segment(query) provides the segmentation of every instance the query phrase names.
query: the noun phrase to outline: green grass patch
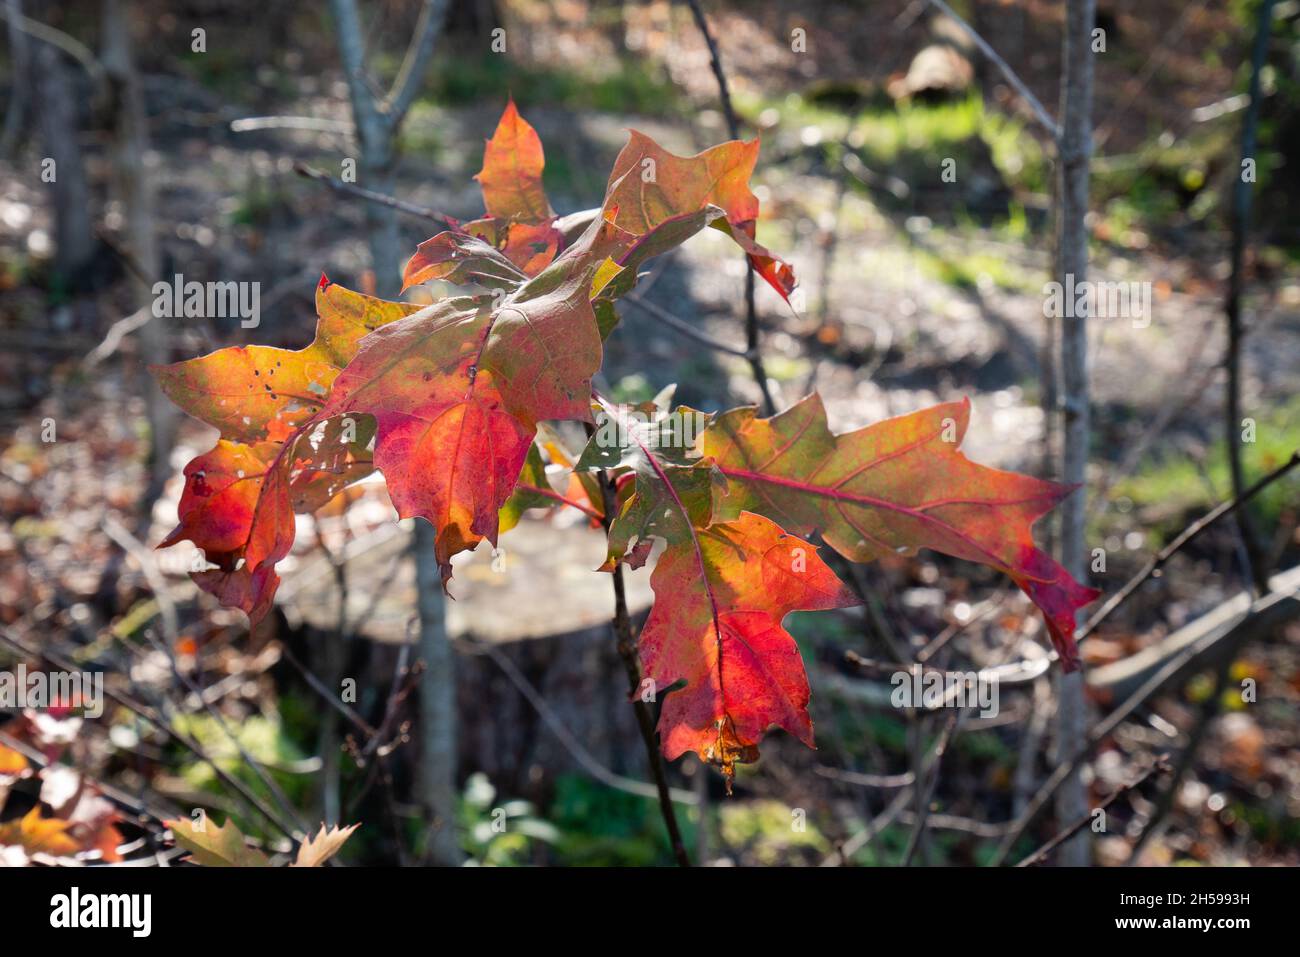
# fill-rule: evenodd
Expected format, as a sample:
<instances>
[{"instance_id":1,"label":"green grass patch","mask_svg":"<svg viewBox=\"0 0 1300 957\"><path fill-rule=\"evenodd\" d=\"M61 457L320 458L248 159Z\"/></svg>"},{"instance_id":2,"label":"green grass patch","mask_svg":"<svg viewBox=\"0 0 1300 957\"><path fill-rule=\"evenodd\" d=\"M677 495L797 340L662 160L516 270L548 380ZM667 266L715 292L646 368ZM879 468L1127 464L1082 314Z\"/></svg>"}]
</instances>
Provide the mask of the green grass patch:
<instances>
[{"instance_id":1,"label":"green grass patch","mask_svg":"<svg viewBox=\"0 0 1300 957\"><path fill-rule=\"evenodd\" d=\"M426 99L443 106L468 105L515 97L523 108L537 103L613 113L664 116L671 115L682 107L680 93L664 74L642 59L620 58L595 69L591 65L560 69L524 64L505 56L487 54L478 57L455 56L437 59L428 79Z\"/></svg>"},{"instance_id":2,"label":"green grass patch","mask_svg":"<svg viewBox=\"0 0 1300 957\"><path fill-rule=\"evenodd\" d=\"M1203 463L1175 451L1155 458L1148 467L1117 484L1112 493L1112 500L1128 499L1135 507L1159 505L1169 517L1167 523L1151 529L1152 543L1157 548L1183 527L1183 518L1190 512L1206 509L1231 496L1231 483L1226 448L1218 441ZM1243 444L1243 460L1248 483L1279 466L1300 446L1300 397L1256 419L1255 441ZM1253 501L1251 507L1264 533L1269 534L1276 528L1284 508L1294 508L1300 499L1300 475L1294 472L1262 491Z\"/></svg>"}]
</instances>

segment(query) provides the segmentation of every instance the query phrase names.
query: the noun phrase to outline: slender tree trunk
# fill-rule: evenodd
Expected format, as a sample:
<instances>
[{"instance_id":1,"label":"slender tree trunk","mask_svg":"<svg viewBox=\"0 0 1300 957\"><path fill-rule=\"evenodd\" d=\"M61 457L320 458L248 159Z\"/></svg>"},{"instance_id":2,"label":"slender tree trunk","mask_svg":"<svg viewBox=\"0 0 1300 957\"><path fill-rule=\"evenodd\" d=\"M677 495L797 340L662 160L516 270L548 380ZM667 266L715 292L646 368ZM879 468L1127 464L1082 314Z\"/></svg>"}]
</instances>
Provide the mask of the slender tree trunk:
<instances>
[{"instance_id":1,"label":"slender tree trunk","mask_svg":"<svg viewBox=\"0 0 1300 957\"><path fill-rule=\"evenodd\" d=\"M1059 163L1059 252L1057 281L1064 285L1071 274L1076 285L1086 280L1088 265L1088 237L1085 219L1088 207L1092 122L1093 55L1090 46L1095 14L1095 0L1068 0L1063 45L1063 77L1060 115L1062 135ZM1066 483L1084 485L1089 448L1089 393L1086 315L1061 319L1061 392L1063 408L1063 478ZM1058 676L1057 761L1070 762L1083 746L1086 717L1083 675L1081 671ZM1088 569L1085 535L1086 491L1082 487L1067 498L1061 508L1061 562L1077 580L1086 580ZM1059 822L1067 824L1085 815L1088 807L1086 790L1077 773L1060 787L1056 807ZM1089 831L1084 830L1063 845L1059 859L1064 866L1086 866L1090 861Z\"/></svg>"},{"instance_id":2,"label":"slender tree trunk","mask_svg":"<svg viewBox=\"0 0 1300 957\"><path fill-rule=\"evenodd\" d=\"M90 262L94 253L94 239L90 217L90 193L85 174L80 145L77 103L67 65L58 49L47 43L39 43L36 57L39 85L40 124L44 149L40 170L41 176L53 176L48 182L52 192L55 223L55 268L57 280L67 285L74 285L79 274Z\"/></svg>"},{"instance_id":3,"label":"slender tree trunk","mask_svg":"<svg viewBox=\"0 0 1300 957\"><path fill-rule=\"evenodd\" d=\"M1225 419L1233 495L1239 498L1246 486L1242 456L1242 434L1244 426L1241 405L1241 353L1245 333L1241 321L1241 301L1244 284L1244 258L1250 221L1253 182L1246 181L1245 161L1255 162L1257 131L1260 108L1260 84L1271 27L1274 0L1263 0L1259 12L1258 26L1252 53L1252 69L1249 85L1249 105L1243 121L1242 140L1242 168L1238 169L1234 186L1231 213L1232 228L1230 277L1226 305L1228 342L1225 363L1227 373ZM1269 592L1267 555L1247 508L1242 507L1235 516L1246 551L1249 578L1258 595Z\"/></svg>"},{"instance_id":4,"label":"slender tree trunk","mask_svg":"<svg viewBox=\"0 0 1300 957\"><path fill-rule=\"evenodd\" d=\"M430 815L428 857L431 863L444 866L459 864L463 859L455 825L457 798L457 708L455 671L456 657L446 632L443 588L438 563L434 555L435 531L429 523L417 518L414 544L416 564L420 628L419 654L425 665L420 681L421 721L419 784L422 800Z\"/></svg>"},{"instance_id":5,"label":"slender tree trunk","mask_svg":"<svg viewBox=\"0 0 1300 957\"><path fill-rule=\"evenodd\" d=\"M132 257L132 300L137 308L148 308L161 261L155 231L155 195L152 175L147 165L148 139L142 91L132 52L130 0L104 0L102 61L107 79L113 129L110 151L114 188L125 214L127 246ZM176 408L163 394L152 376L142 375L146 409L150 427L149 486L142 500L147 509L161 494L171 470L169 460L177 428ZM150 365L168 362L167 330L162 319L153 316L137 332L144 362Z\"/></svg>"},{"instance_id":6,"label":"slender tree trunk","mask_svg":"<svg viewBox=\"0 0 1300 957\"><path fill-rule=\"evenodd\" d=\"M457 762L455 656L446 632L445 605L439 568L434 551L435 532L427 522L417 518L414 541L419 621L418 655L426 667L420 679L420 765L418 773L419 800L429 816L428 860L435 865L458 865L463 859L456 832ZM446 17L446 0L426 0L393 91L381 107L368 87L364 75L364 36L355 0L331 0L341 58L348 78L356 136L360 149L361 186L388 195L393 194L396 135ZM371 202L366 209L368 237L377 294L393 299L398 293L402 254L395 209Z\"/></svg>"},{"instance_id":7,"label":"slender tree trunk","mask_svg":"<svg viewBox=\"0 0 1300 957\"><path fill-rule=\"evenodd\" d=\"M23 13L21 0L4 0L8 22L8 31L12 77L10 101L6 114L3 128L0 132L0 156L7 156L14 145L23 126L30 86L33 77L29 67L29 46L27 33L19 25Z\"/></svg>"}]
</instances>

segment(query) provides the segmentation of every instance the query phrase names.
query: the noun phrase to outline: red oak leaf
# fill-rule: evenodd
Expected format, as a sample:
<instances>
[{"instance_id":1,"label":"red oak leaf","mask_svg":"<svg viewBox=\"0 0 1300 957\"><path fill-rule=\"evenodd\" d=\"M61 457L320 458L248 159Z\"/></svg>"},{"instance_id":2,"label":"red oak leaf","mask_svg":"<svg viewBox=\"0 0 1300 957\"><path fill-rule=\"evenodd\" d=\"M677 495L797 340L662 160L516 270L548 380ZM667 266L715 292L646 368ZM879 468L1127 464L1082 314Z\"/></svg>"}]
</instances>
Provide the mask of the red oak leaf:
<instances>
[{"instance_id":1,"label":"red oak leaf","mask_svg":"<svg viewBox=\"0 0 1300 957\"><path fill-rule=\"evenodd\" d=\"M259 346L226 348L194 360L151 369L163 390L185 411L222 431L221 441L185 466L186 483L178 509L179 525L158 547L191 539L214 568L192 572L194 581L228 607L241 607L255 624L268 612L279 581L273 566L288 553L294 538L294 512L311 511L374 469L367 449L375 423L362 417L327 420L320 412L341 369L354 357L363 336L420 310L418 305L383 300L353 292L322 277L316 291L318 321L314 342L299 351Z\"/></svg>"},{"instance_id":2,"label":"red oak leaf","mask_svg":"<svg viewBox=\"0 0 1300 957\"><path fill-rule=\"evenodd\" d=\"M591 271L580 258L565 258L503 300L461 298L444 301L372 335L338 381L324 414L367 413L377 420L376 466L383 471L391 499L401 516L422 516L437 528L436 549L445 584L451 577L450 557L486 538L495 546L499 529L499 511L512 493L540 419L588 419L590 380L601 363L601 341L589 295Z\"/></svg>"},{"instance_id":3,"label":"red oak leaf","mask_svg":"<svg viewBox=\"0 0 1300 957\"><path fill-rule=\"evenodd\" d=\"M219 429L223 438L244 442L281 441L318 412L337 374L355 354L360 340L375 329L418 311L419 305L388 301L350 291L322 276L316 291L317 325L314 341L299 351L256 345L225 348L195 359L150 368L164 393L188 414Z\"/></svg>"},{"instance_id":4,"label":"red oak leaf","mask_svg":"<svg viewBox=\"0 0 1300 957\"><path fill-rule=\"evenodd\" d=\"M647 136L632 130L629 141L615 162L604 206L605 211L620 228L641 236L671 218L713 205L725 212L724 230L744 249L757 272L787 301L797 284L792 268L754 241L760 204L748 185L757 161L759 140L726 142L690 157L679 157L665 150Z\"/></svg>"},{"instance_id":5,"label":"red oak leaf","mask_svg":"<svg viewBox=\"0 0 1300 957\"><path fill-rule=\"evenodd\" d=\"M541 223L554 217L543 187L544 151L539 135L519 114L514 102L509 100L492 138L486 142L482 170L475 176L482 188L485 208L489 216L502 220L526 223Z\"/></svg>"},{"instance_id":6,"label":"red oak leaf","mask_svg":"<svg viewBox=\"0 0 1300 957\"><path fill-rule=\"evenodd\" d=\"M969 420L970 401L946 403L840 435L830 433L821 399L814 394L776 417L759 419L752 408L736 409L717 417L704 433L701 450L726 475L728 493L722 504L723 517L747 510L764 514L799 534L820 533L827 544L852 561L869 561L890 552L928 548L993 567L1011 576L1043 612L1051 636L1066 670L1079 666L1073 635L1077 610L1094 600L1100 592L1075 582L1060 565L1034 545L1031 525L1072 491L1066 486L973 463L958 450Z\"/></svg>"},{"instance_id":7,"label":"red oak leaf","mask_svg":"<svg viewBox=\"0 0 1300 957\"><path fill-rule=\"evenodd\" d=\"M858 604L858 598L827 567L812 546L759 515L743 512L736 521L716 523L665 549L650 579L657 599L640 637L640 658L644 674L660 690L684 680L684 688L670 692L664 700L659 726L664 754L670 760L689 750L719 767L730 780L736 762L755 760L758 741L775 724L813 747L813 726L808 714L809 686L795 641L781 624L789 611L836 608Z\"/></svg>"}]
</instances>

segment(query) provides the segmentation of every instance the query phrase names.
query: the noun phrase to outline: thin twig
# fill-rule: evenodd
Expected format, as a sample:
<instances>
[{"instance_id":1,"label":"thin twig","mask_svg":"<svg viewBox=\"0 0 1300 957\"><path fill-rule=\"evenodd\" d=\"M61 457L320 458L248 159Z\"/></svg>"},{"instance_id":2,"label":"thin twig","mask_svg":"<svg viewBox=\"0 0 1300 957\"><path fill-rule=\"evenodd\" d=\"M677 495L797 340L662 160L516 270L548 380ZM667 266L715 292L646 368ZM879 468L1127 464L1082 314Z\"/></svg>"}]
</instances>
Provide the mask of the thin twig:
<instances>
[{"instance_id":1,"label":"thin twig","mask_svg":"<svg viewBox=\"0 0 1300 957\"><path fill-rule=\"evenodd\" d=\"M564 747L585 771L602 784L640 797L657 798L658 791L656 786L617 774L601 764L573 734L546 701L538 690L509 658L491 643L461 639L473 653L483 654L491 658L534 709ZM695 793L676 788L670 788L670 795L676 803L693 806L699 803Z\"/></svg>"},{"instance_id":2,"label":"thin twig","mask_svg":"<svg viewBox=\"0 0 1300 957\"><path fill-rule=\"evenodd\" d=\"M338 600L334 633L325 635L326 647L324 657L328 680L337 687L341 683L350 634L347 627L348 581L346 565L347 526L344 522L345 539L338 555L327 545L320 521L315 521L313 525L317 545L332 569ZM322 808L326 822L338 821L340 771L337 715L331 712L323 716L320 729L319 747L324 763L324 772L322 776Z\"/></svg>"},{"instance_id":3,"label":"thin twig","mask_svg":"<svg viewBox=\"0 0 1300 957\"><path fill-rule=\"evenodd\" d=\"M369 202L388 207L411 216L434 222L447 229L457 229L457 221L432 209L407 202L336 179L317 169L299 161L294 164L294 170L299 175L319 182L336 192L365 200Z\"/></svg>"},{"instance_id":4,"label":"thin twig","mask_svg":"<svg viewBox=\"0 0 1300 957\"><path fill-rule=\"evenodd\" d=\"M845 842L823 861L820 866L838 866L848 862L851 858L867 846L884 830L904 813L907 803L912 799L913 789L909 786L900 791L879 815L872 819L868 826Z\"/></svg>"},{"instance_id":5,"label":"thin twig","mask_svg":"<svg viewBox=\"0 0 1300 957\"><path fill-rule=\"evenodd\" d=\"M174 676L199 700L200 704L234 746L242 759L253 771L275 799L281 809L302 833L310 834L310 828L298 814L283 791L262 766L248 751L222 715L207 699L203 687L182 672L171 645L155 636L152 629L146 628L143 633L153 646L167 657Z\"/></svg>"},{"instance_id":6,"label":"thin twig","mask_svg":"<svg viewBox=\"0 0 1300 957\"><path fill-rule=\"evenodd\" d=\"M168 642L174 645L179 636L179 617L165 580L157 566L154 553L110 515L101 524L102 531L125 552L136 560L157 602L165 636Z\"/></svg>"},{"instance_id":7,"label":"thin twig","mask_svg":"<svg viewBox=\"0 0 1300 957\"><path fill-rule=\"evenodd\" d=\"M924 825L928 831L956 831L984 839L995 839L1001 837L1006 828L1005 824L992 823L954 815L929 813L925 818ZM899 824L914 825L917 821L917 817L914 813L904 810L898 817Z\"/></svg>"},{"instance_id":8,"label":"thin twig","mask_svg":"<svg viewBox=\"0 0 1300 957\"><path fill-rule=\"evenodd\" d=\"M870 788L891 789L908 786L914 783L916 779L915 772L910 771L892 775L879 775L863 773L821 765L814 767L814 773L835 781L860 787Z\"/></svg>"},{"instance_id":9,"label":"thin twig","mask_svg":"<svg viewBox=\"0 0 1300 957\"><path fill-rule=\"evenodd\" d=\"M279 646L281 652L286 658L299 672L312 690L367 735L367 739L377 734L377 730L373 727L358 713L342 701L336 693L330 691L318 677L306 668L292 652L284 641Z\"/></svg>"},{"instance_id":10,"label":"thin twig","mask_svg":"<svg viewBox=\"0 0 1300 957\"><path fill-rule=\"evenodd\" d=\"M1017 765L1012 778L1012 812L1013 820L1021 815L1033 791L1039 750L1049 723L1051 707L1051 682L1045 674L1034 681L1032 692L1030 719L1018 745Z\"/></svg>"},{"instance_id":11,"label":"thin twig","mask_svg":"<svg viewBox=\"0 0 1300 957\"><path fill-rule=\"evenodd\" d=\"M1128 864L1136 862L1144 846L1155 834L1161 823L1170 812L1180 784L1191 768L1209 725L1221 710L1224 690L1227 686L1232 664L1250 633L1244 630L1235 630L1220 650L1211 694L1202 702L1196 721L1188 735L1187 741L1167 785L1156 799L1155 808L1133 845Z\"/></svg>"},{"instance_id":12,"label":"thin twig","mask_svg":"<svg viewBox=\"0 0 1300 957\"><path fill-rule=\"evenodd\" d=\"M1163 773L1169 770L1167 755L1159 755L1154 764L1128 784L1120 787L1100 804L1018 863L1016 867L1030 867L1039 864L1054 850L1084 828L1089 825L1097 811L1104 811L1120 797L1138 788L1155 773Z\"/></svg>"},{"instance_id":13,"label":"thin twig","mask_svg":"<svg viewBox=\"0 0 1300 957\"><path fill-rule=\"evenodd\" d=\"M27 40L27 34L21 27L19 18L23 17L21 0L3 0L9 23L9 39L10 43L9 58L13 78L9 106L6 112L4 124L0 132L0 156L8 156L17 137L22 130L24 117L27 112L27 101L34 78L29 67L30 55Z\"/></svg>"},{"instance_id":14,"label":"thin twig","mask_svg":"<svg viewBox=\"0 0 1300 957\"><path fill-rule=\"evenodd\" d=\"M1139 587L1152 577L1157 575L1162 567L1179 551L1211 525L1249 501L1265 488L1285 475L1300 464L1300 450L1296 450L1286 462L1260 479L1238 496L1219 505L1189 526L1155 556L1093 615L1076 635L1076 640L1081 640L1089 635L1137 591Z\"/></svg>"},{"instance_id":15,"label":"thin twig","mask_svg":"<svg viewBox=\"0 0 1300 957\"><path fill-rule=\"evenodd\" d=\"M300 840L292 825L286 822L243 782L226 771L204 752L200 745L183 733L172 728L168 722L150 708L105 686L104 694L112 700L154 726L168 738L188 750L212 769L216 776L227 786L239 794L247 804L292 841ZM11 635L8 628L0 628L0 640L33 659L46 659L57 668L71 673L81 671L77 665L48 649L35 649Z\"/></svg>"},{"instance_id":16,"label":"thin twig","mask_svg":"<svg viewBox=\"0 0 1300 957\"><path fill-rule=\"evenodd\" d=\"M133 796L109 783L93 776L82 769L60 764L50 758L39 749L0 730L0 744L20 753L31 763L39 768L69 769L74 771L83 779L91 783L104 797L136 815L136 822L156 835L161 835L166 828L165 822L177 816L176 812L162 809L156 805L147 804L138 797ZM156 826L150 825L149 819L157 822Z\"/></svg>"},{"instance_id":17,"label":"thin twig","mask_svg":"<svg viewBox=\"0 0 1300 957\"><path fill-rule=\"evenodd\" d=\"M86 355L83 361L84 369L90 369L115 353L126 336L142 327L153 318L150 307L143 307L115 322L110 328L102 341Z\"/></svg>"},{"instance_id":18,"label":"thin twig","mask_svg":"<svg viewBox=\"0 0 1300 957\"><path fill-rule=\"evenodd\" d=\"M391 89L379 107L381 113L385 115L390 128L396 130L401 124L420 87L423 74L433 49L441 33L447 10L447 0L426 0L422 8L410 42Z\"/></svg>"},{"instance_id":19,"label":"thin twig","mask_svg":"<svg viewBox=\"0 0 1300 957\"><path fill-rule=\"evenodd\" d=\"M927 0L930 4L952 20L962 29L981 51L999 70L1007 81L1016 91L1030 108L1035 118L1048 134L1054 145L1059 145L1061 134L1059 126L1024 82L997 52L988 43L982 36L942 0Z\"/></svg>"},{"instance_id":20,"label":"thin twig","mask_svg":"<svg viewBox=\"0 0 1300 957\"><path fill-rule=\"evenodd\" d=\"M754 355L751 351L733 346L716 339L669 312L656 304L637 295L629 295L624 297L623 301L636 307L678 332L717 351L749 360Z\"/></svg>"},{"instance_id":21,"label":"thin twig","mask_svg":"<svg viewBox=\"0 0 1300 957\"><path fill-rule=\"evenodd\" d=\"M627 674L629 689L652 775L655 783L659 805L675 860L680 867L690 867L690 862L677 820L652 714L647 703L641 697L641 674L635 639L628 610L622 564L618 563L611 574L615 596L615 615L612 625L616 637L617 649ZM608 536L616 506L614 483L604 469L596 474L601 488L604 517L602 523ZM587 430L594 435L594 428L588 423Z\"/></svg>"},{"instance_id":22,"label":"thin twig","mask_svg":"<svg viewBox=\"0 0 1300 957\"><path fill-rule=\"evenodd\" d=\"M1101 743L1126 719L1169 681L1182 672L1185 666L1223 637L1212 632L1189 646L1180 654L1172 658L1127 699L1093 727L1072 759L1057 767L1007 833L992 862L997 867L1004 861L1017 840L1045 807L1062 783L1084 763ZM1283 594L1274 594L1256 604L1250 614L1235 626L1233 632L1255 633L1291 616L1297 603L1296 598ZM1226 641L1236 640L1230 637Z\"/></svg>"},{"instance_id":23,"label":"thin twig","mask_svg":"<svg viewBox=\"0 0 1300 957\"><path fill-rule=\"evenodd\" d=\"M391 681L384 716L376 733L361 751L358 762L363 764L376 754L386 753L384 741L392 730L398 714L405 700L416 686L414 681L425 666L423 659L413 668L408 668L410 650L413 643L408 639L400 648Z\"/></svg>"},{"instance_id":24,"label":"thin twig","mask_svg":"<svg viewBox=\"0 0 1300 957\"><path fill-rule=\"evenodd\" d=\"M88 47L74 37L58 29L15 12L6 6L4 10L5 17L14 26L33 37L50 44L75 59L87 72L97 89L103 86L105 75L104 67Z\"/></svg>"},{"instance_id":25,"label":"thin twig","mask_svg":"<svg viewBox=\"0 0 1300 957\"><path fill-rule=\"evenodd\" d=\"M955 711L948 718L933 749L933 757L924 771L924 782L917 791L917 818L901 861L902 866L910 866L919 847L931 806L931 798L937 783L940 765L949 743L965 712L964 709Z\"/></svg>"},{"instance_id":26,"label":"thin twig","mask_svg":"<svg viewBox=\"0 0 1300 957\"><path fill-rule=\"evenodd\" d=\"M316 117L285 115L268 115L236 118L230 121L229 128L232 133L252 132L270 129L285 129L301 131L351 134L352 125L343 121Z\"/></svg>"},{"instance_id":27,"label":"thin twig","mask_svg":"<svg viewBox=\"0 0 1300 957\"><path fill-rule=\"evenodd\" d=\"M1246 179L1244 164L1255 162L1257 132L1261 103L1261 75L1265 62L1270 34L1274 0L1263 0L1258 12L1258 26L1253 46L1248 93L1250 100L1242 127L1242 167L1236 171L1231 211L1232 233L1230 258L1231 268L1225 305L1227 333L1225 408L1225 433L1233 492L1240 497L1245 486L1245 474L1242 460L1241 357L1245 332L1241 319L1241 302L1244 284L1245 256L1251 209L1251 183ZM1260 596L1268 591L1267 557L1249 512L1243 509L1234 517L1243 542L1250 585Z\"/></svg>"},{"instance_id":28,"label":"thin twig","mask_svg":"<svg viewBox=\"0 0 1300 957\"><path fill-rule=\"evenodd\" d=\"M745 355L762 396L765 414L770 416L776 414L777 408L770 390L767 375L759 348L759 331L755 297L755 271L752 261L746 256L745 314L746 348ZM686 0L709 51L711 68L718 86L720 99L729 134L732 139L740 139L739 123L732 103L726 75L722 65L719 49L697 0Z\"/></svg>"}]
</instances>

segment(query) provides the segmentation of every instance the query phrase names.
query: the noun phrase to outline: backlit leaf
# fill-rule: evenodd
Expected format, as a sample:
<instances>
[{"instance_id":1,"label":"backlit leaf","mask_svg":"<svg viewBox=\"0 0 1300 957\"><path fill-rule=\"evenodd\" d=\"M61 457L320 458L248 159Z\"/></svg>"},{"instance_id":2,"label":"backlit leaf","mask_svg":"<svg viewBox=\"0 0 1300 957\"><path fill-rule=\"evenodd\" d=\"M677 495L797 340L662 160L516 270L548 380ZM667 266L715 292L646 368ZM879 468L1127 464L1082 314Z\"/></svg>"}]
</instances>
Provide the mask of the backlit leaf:
<instances>
[{"instance_id":1,"label":"backlit leaf","mask_svg":"<svg viewBox=\"0 0 1300 957\"><path fill-rule=\"evenodd\" d=\"M355 824L346 827L332 826L327 830L323 823L318 833L314 836L309 834L300 846L295 861L289 866L300 867L319 867L336 854L351 835L361 825Z\"/></svg>"},{"instance_id":2,"label":"backlit leaf","mask_svg":"<svg viewBox=\"0 0 1300 957\"><path fill-rule=\"evenodd\" d=\"M11 846L20 848L28 855L41 853L56 856L71 856L81 849L79 842L69 832L72 825L69 821L44 817L38 804L23 817L0 825L0 846Z\"/></svg>"},{"instance_id":3,"label":"backlit leaf","mask_svg":"<svg viewBox=\"0 0 1300 957\"><path fill-rule=\"evenodd\" d=\"M1073 637L1077 610L1095 599L1099 592L1075 582L1059 564L1033 544L1032 524L1072 491L1067 487L1028 476L977 465L958 450L969 421L970 401L946 403L839 435L830 432L821 399L814 394L774 418L758 418L752 408L740 408L717 417L704 433L701 450L727 477L728 494L723 501L724 518L747 510L766 515L799 535L820 534L827 544L852 561L867 562L889 553L927 548L996 568L1012 577L1044 613L1051 636L1067 671L1079 665Z\"/></svg>"},{"instance_id":4,"label":"backlit leaf","mask_svg":"<svg viewBox=\"0 0 1300 957\"><path fill-rule=\"evenodd\" d=\"M373 330L418 311L419 305L381 300L348 290L322 276L316 292L317 326L314 342L297 351L257 345L230 347L199 358L151 369L164 393L187 413L219 429L223 438L242 442L281 441L320 411L335 377L356 353L360 340Z\"/></svg>"},{"instance_id":5,"label":"backlit leaf","mask_svg":"<svg viewBox=\"0 0 1300 957\"><path fill-rule=\"evenodd\" d=\"M544 155L542 143L533 127L521 118L512 99L508 104L491 139L487 141L482 168L476 177L482 188L485 207L490 216L505 220L515 220L525 223L540 223L554 216L542 185Z\"/></svg>"},{"instance_id":6,"label":"backlit leaf","mask_svg":"<svg viewBox=\"0 0 1300 957\"><path fill-rule=\"evenodd\" d=\"M590 275L579 262L563 259L504 299L462 297L444 301L372 335L338 381L323 415L362 413L375 417L378 433L373 461L383 471L392 502L402 517L422 516L437 528L436 550L445 583L451 576L450 557L485 538L496 546L501 508L510 497L541 419L588 419L591 377L601 365L601 342L589 296Z\"/></svg>"},{"instance_id":7,"label":"backlit leaf","mask_svg":"<svg viewBox=\"0 0 1300 957\"><path fill-rule=\"evenodd\" d=\"M729 141L687 158L668 152L644 134L632 130L629 141L615 162L603 208L616 226L642 236L674 218L689 215L710 205L720 208L726 215L721 227L745 250L756 270L787 301L796 284L792 268L754 241L760 203L748 186L759 153L759 141Z\"/></svg>"},{"instance_id":8,"label":"backlit leaf","mask_svg":"<svg viewBox=\"0 0 1300 957\"><path fill-rule=\"evenodd\" d=\"M771 725L782 727L811 748L814 734L807 710L810 692L798 648L781 623L789 611L844 607L857 604L859 599L826 566L812 546L759 515L744 512L734 521L714 524L667 548L659 559L650 582L657 598L638 642L643 673L661 691L682 680L685 686L666 695L658 724L664 753L670 760L689 750L719 767L730 780L735 763L755 760L758 743Z\"/></svg>"},{"instance_id":9,"label":"backlit leaf","mask_svg":"<svg viewBox=\"0 0 1300 957\"><path fill-rule=\"evenodd\" d=\"M188 819L167 820L163 823L171 829L178 845L189 851L193 862L205 866L234 867L270 867L270 861L261 851L246 845L244 836L232 819L228 819L224 826L219 826L209 817L204 817L198 824Z\"/></svg>"}]
</instances>

